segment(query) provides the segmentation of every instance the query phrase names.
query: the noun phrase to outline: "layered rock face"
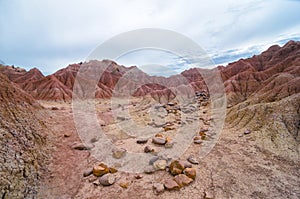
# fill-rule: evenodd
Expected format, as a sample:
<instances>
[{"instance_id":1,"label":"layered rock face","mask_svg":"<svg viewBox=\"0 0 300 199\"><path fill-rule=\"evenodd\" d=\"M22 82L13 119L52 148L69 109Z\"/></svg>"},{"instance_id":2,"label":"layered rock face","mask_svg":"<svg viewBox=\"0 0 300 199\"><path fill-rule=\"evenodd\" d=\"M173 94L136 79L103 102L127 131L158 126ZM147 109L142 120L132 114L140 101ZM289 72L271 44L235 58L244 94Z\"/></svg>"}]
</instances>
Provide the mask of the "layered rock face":
<instances>
[{"instance_id":1,"label":"layered rock face","mask_svg":"<svg viewBox=\"0 0 300 199\"><path fill-rule=\"evenodd\" d=\"M3 198L32 198L36 195L40 178L40 172L45 165L45 161L47 156L45 152L45 138L40 133L44 131L43 123L36 118L34 114L34 110L42 107L29 95L22 90L16 85L11 82L4 76L0 74L0 145L0 197ZM18 79L23 77L20 76Z\"/></svg>"},{"instance_id":2,"label":"layered rock face","mask_svg":"<svg viewBox=\"0 0 300 199\"><path fill-rule=\"evenodd\" d=\"M279 100L296 93L300 93L300 42L291 41L282 47L277 46L273 46L261 54L248 59L238 61L230 64L226 67L219 67L226 87L227 98L232 105L237 104L250 98L254 99L252 103L265 102L271 102Z\"/></svg>"}]
</instances>

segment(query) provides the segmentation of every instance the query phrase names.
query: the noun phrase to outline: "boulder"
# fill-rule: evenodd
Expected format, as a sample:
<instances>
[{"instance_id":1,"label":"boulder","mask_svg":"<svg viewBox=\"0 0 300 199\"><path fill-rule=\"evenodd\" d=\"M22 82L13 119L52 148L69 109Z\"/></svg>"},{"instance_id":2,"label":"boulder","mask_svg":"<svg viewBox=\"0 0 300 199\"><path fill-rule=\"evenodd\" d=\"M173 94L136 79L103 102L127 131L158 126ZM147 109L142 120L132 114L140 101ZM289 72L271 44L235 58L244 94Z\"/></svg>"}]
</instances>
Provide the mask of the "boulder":
<instances>
[{"instance_id":1,"label":"boulder","mask_svg":"<svg viewBox=\"0 0 300 199\"><path fill-rule=\"evenodd\" d=\"M196 169L194 168L187 168L185 169L184 169L183 173L188 177L194 180L195 180L196 176Z\"/></svg>"},{"instance_id":2,"label":"boulder","mask_svg":"<svg viewBox=\"0 0 300 199\"><path fill-rule=\"evenodd\" d=\"M105 174L109 173L109 169L105 164L101 163L98 165L93 167L93 175L97 176L98 177L99 177Z\"/></svg>"},{"instance_id":3,"label":"boulder","mask_svg":"<svg viewBox=\"0 0 300 199\"><path fill-rule=\"evenodd\" d=\"M165 181L164 186L167 190L179 190L180 188L180 187L173 179L169 179Z\"/></svg>"},{"instance_id":4,"label":"boulder","mask_svg":"<svg viewBox=\"0 0 300 199\"><path fill-rule=\"evenodd\" d=\"M174 160L176 161L171 162L169 170L172 175L177 175L182 173L185 168L183 163L178 161L179 160Z\"/></svg>"}]
</instances>

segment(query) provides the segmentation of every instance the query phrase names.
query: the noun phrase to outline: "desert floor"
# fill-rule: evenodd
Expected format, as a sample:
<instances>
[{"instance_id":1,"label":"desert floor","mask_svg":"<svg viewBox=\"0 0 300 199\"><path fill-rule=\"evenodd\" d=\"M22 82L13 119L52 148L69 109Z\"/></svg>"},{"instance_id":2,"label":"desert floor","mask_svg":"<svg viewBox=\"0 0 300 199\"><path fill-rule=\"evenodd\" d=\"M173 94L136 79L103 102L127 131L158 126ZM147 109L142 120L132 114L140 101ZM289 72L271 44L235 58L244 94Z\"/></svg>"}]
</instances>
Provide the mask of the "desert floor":
<instances>
[{"instance_id":1,"label":"desert floor","mask_svg":"<svg viewBox=\"0 0 300 199\"><path fill-rule=\"evenodd\" d=\"M117 147L125 148L128 152L143 153L144 147L148 145L158 152L163 152L166 148L151 143L151 138L157 133L161 133L165 136L173 139L180 130L191 130L185 127L191 124L196 124L201 129L208 129L202 144L195 144L192 139L187 141L190 145L178 158L185 161L191 154L199 161L199 165L193 165L197 170L197 176L195 181L179 190L165 191L157 195L153 190L153 183L161 183L173 177L167 171L163 170L157 171L151 174L140 173L140 174L121 171L115 173L116 183L110 186L105 187L97 183L97 178L93 176L83 177L84 172L101 162L97 155L102 149L96 134L91 144L92 150L77 150L72 147L81 140L74 121L71 103L39 101L46 108L40 110L38 114L40 119L44 122L48 130L49 141L52 146L51 159L48 166L49 170L43 177L44 181L41 185L39 198L173 198L187 199L198 198L295 198L300 198L300 165L266 150L259 140L261 132L253 131L249 134L244 134L245 129L238 126L233 127L226 123L220 134L215 134L211 129L214 122L209 108L209 104L205 106L199 105L197 101L192 104L193 110L189 112L187 117L182 117L182 110L171 111L172 107L166 108L160 107L152 100L148 98L133 99L127 104L113 107L108 99L97 100L95 108L99 124L105 133ZM124 129L128 128L128 121L132 121L141 126L148 126L151 133L147 144L139 144L135 143L138 137L127 133ZM115 117L114 110L128 110L130 118L122 117ZM141 161L135 161L136 165L145 165ZM90 126L86 126L87 130L92 130ZM214 146L211 150L205 146ZM136 179L138 174L142 179ZM190 113L195 111L198 115ZM166 126L170 128L165 131ZM119 165L108 165L116 167Z\"/></svg>"}]
</instances>

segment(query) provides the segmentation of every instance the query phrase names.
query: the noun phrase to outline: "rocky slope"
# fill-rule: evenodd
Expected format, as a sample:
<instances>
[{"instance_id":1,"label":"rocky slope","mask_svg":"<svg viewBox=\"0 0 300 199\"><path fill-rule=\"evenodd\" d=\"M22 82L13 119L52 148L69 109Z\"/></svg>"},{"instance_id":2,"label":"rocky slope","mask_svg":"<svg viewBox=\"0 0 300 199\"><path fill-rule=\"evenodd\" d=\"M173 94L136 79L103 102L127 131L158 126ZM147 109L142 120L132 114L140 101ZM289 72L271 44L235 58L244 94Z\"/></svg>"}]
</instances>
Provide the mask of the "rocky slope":
<instances>
[{"instance_id":1,"label":"rocky slope","mask_svg":"<svg viewBox=\"0 0 300 199\"><path fill-rule=\"evenodd\" d=\"M42 133L45 129L43 123L35 117L35 109L41 109L41 106L29 95L23 91L16 85L11 82L4 76L0 74L0 145L0 182L1 198L33 198L37 192L42 169L45 169L45 161L47 156L45 152L45 145L46 141Z\"/></svg>"}]
</instances>

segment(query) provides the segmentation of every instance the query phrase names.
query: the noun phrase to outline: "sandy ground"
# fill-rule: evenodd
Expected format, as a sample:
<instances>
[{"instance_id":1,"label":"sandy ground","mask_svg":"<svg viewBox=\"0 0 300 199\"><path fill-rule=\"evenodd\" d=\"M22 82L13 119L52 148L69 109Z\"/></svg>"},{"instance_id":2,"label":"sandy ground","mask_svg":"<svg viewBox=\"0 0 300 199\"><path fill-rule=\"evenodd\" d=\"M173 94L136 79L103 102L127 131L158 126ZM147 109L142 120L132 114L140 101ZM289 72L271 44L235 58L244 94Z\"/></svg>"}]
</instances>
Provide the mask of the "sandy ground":
<instances>
[{"instance_id":1,"label":"sandy ground","mask_svg":"<svg viewBox=\"0 0 300 199\"><path fill-rule=\"evenodd\" d=\"M153 190L153 183L162 182L172 177L167 171L158 171L153 174L140 174L142 179L136 179L134 173L120 172L115 173L117 179L116 183L108 187L93 184L97 179L93 176L83 177L83 172L101 162L92 154L96 149L101 151L101 146L97 146L97 140L94 144L95 148L91 150L72 150L72 145L80 140L74 124L72 108L70 103L47 102L40 102L46 108L39 112L40 118L44 121L51 135L50 141L53 145L52 159L49 165L50 174L44 177L45 181L42 185L38 198L171 198L198 198L294 198L300 198L300 163L277 156L260 145L255 132L243 136L243 129L231 128L224 127L218 140L208 131L205 142L218 141L213 149L203 158L198 158L200 164L194 166L197 170L196 180L191 184L176 191L165 191L157 196ZM99 100L96 104L97 117L106 135L118 146L137 153L143 153L143 149L146 145L140 145L136 143L137 138L123 131L124 120L115 118L112 109L129 109L131 118L136 124L150 126L154 133L163 132L165 136L173 138L183 125L178 122L183 113L167 113L164 109L154 112L152 101L147 99L135 99L129 105L118 107L111 107L109 100ZM201 113L196 119L184 118L192 122L196 122L203 128L210 128L210 112L209 107L201 107L196 110ZM190 146L179 158L184 161L189 155L198 155L201 151L204 144L197 145L191 142ZM165 122L169 122L174 129L166 132L162 127L154 127L150 125L153 118L163 118ZM164 151L164 147L153 145L150 139L147 144L159 151ZM123 188L119 185L122 181L128 183L128 188ZM142 164L138 160L135 164ZM58 110L51 109L56 106Z\"/></svg>"}]
</instances>

